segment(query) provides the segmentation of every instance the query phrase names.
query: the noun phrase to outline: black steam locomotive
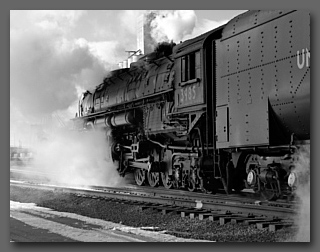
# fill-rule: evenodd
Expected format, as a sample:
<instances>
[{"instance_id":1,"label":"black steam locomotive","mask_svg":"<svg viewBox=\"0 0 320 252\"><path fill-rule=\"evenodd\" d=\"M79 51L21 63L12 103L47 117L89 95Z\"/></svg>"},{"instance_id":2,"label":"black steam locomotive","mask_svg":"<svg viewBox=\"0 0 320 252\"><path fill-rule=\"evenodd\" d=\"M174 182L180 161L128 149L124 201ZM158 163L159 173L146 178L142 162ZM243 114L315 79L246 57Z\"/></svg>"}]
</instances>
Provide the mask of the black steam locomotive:
<instances>
[{"instance_id":1,"label":"black steam locomotive","mask_svg":"<svg viewBox=\"0 0 320 252\"><path fill-rule=\"evenodd\" d=\"M228 193L240 191L250 187L270 200L290 194L295 186L298 179L294 170L298 152L301 147L310 145L310 14L303 11L248 11L234 18L226 24L197 37L176 45L169 44L160 44L154 52L144 56L126 68L113 71L95 89L85 92L79 102L79 110L74 122L78 129L103 129L111 143L111 153L121 175L133 171L136 184L141 185L147 183L153 187L161 185L167 188L186 188L191 191L215 192L220 189Z\"/></svg>"}]
</instances>

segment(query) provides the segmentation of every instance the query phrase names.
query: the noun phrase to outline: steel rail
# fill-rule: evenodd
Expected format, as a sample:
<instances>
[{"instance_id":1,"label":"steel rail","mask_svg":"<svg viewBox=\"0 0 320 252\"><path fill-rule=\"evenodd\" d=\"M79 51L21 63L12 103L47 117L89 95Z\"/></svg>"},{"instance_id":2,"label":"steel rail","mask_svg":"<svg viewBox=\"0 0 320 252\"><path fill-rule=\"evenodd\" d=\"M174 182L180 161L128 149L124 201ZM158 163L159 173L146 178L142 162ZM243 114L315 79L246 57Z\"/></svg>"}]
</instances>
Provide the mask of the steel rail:
<instances>
[{"instance_id":1,"label":"steel rail","mask_svg":"<svg viewBox=\"0 0 320 252\"><path fill-rule=\"evenodd\" d=\"M134 185L130 186L119 187L97 186L92 185L84 186L78 185L82 188L85 188L97 190L101 190L106 192L121 193L129 193L143 195L150 195L160 197L180 199L189 200L200 200L203 202L228 202L232 201L244 204L255 204L259 203L261 205L268 206L272 206L276 205L280 207L293 208L296 202L281 202L277 201L273 202L260 200L258 196L254 195L254 193L244 192L240 193L243 195L237 195L211 194L207 194L199 192L192 192L176 189L167 189L163 187L138 187ZM36 171L31 171L16 169L18 170L12 170L12 172L23 173L35 173L41 176L45 176L45 173L40 172ZM68 186L63 184L58 184L61 186Z\"/></svg>"},{"instance_id":2,"label":"steel rail","mask_svg":"<svg viewBox=\"0 0 320 252\"><path fill-rule=\"evenodd\" d=\"M75 194L97 198L113 199L143 203L150 203L158 205L171 206L193 209L201 209L209 211L217 210L224 211L228 211L233 213L252 214L259 216L276 217L284 219L292 219L297 212L293 209L284 208L280 207L246 204L242 202L219 200L210 202L210 201L190 199L178 199L173 197L167 198L160 196L156 193L146 193L144 192L140 193L136 192L134 195L131 191L120 191L117 189L106 191L92 189L60 186L52 185L43 185L32 184L14 181L10 181L10 186L15 186L49 190Z\"/></svg>"}]
</instances>

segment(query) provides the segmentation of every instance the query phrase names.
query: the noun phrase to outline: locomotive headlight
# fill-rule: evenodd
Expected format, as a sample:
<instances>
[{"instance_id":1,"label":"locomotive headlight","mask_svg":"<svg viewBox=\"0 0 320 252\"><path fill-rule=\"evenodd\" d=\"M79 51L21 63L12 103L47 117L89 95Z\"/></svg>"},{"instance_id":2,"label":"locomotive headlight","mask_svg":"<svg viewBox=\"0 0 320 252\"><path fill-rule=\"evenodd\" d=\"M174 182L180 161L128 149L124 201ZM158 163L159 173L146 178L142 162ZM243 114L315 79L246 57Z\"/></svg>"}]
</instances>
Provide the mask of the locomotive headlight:
<instances>
[{"instance_id":1,"label":"locomotive headlight","mask_svg":"<svg viewBox=\"0 0 320 252\"><path fill-rule=\"evenodd\" d=\"M292 187L296 186L298 179L297 174L293 172L291 172L288 177L288 184L291 188Z\"/></svg>"},{"instance_id":2,"label":"locomotive headlight","mask_svg":"<svg viewBox=\"0 0 320 252\"><path fill-rule=\"evenodd\" d=\"M251 185L255 185L256 181L256 175L254 171L252 170L248 173L247 177L247 181L248 185L253 186Z\"/></svg>"}]
</instances>

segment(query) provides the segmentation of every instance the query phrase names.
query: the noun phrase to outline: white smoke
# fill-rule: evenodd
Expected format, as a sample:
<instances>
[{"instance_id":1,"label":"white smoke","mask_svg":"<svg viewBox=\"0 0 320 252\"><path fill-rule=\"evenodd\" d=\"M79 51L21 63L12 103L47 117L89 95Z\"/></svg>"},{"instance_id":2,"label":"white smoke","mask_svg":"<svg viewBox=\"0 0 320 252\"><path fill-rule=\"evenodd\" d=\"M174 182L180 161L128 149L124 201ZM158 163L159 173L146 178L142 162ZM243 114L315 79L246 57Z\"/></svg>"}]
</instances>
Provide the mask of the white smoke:
<instances>
[{"instance_id":1,"label":"white smoke","mask_svg":"<svg viewBox=\"0 0 320 252\"><path fill-rule=\"evenodd\" d=\"M79 87L82 91L92 88L101 83L110 70L114 70L127 56L126 50L134 50L138 47L135 42L137 35L137 17L142 13L146 14L147 22L150 27L146 31L147 35L152 36L147 43L153 48L160 42L168 41L179 42L213 28L214 24L206 20L197 20L194 10L176 10L142 11L136 10L108 11L42 10L10 10L10 96L11 108L10 115L16 111L25 117L25 121L35 121L30 116L42 117L44 115L59 111L74 109L79 96L78 91ZM74 113L69 115L73 117Z\"/></svg>"},{"instance_id":2,"label":"white smoke","mask_svg":"<svg viewBox=\"0 0 320 252\"><path fill-rule=\"evenodd\" d=\"M188 39L193 38L218 27L226 23L229 20L216 21L205 19L198 19L194 10L162 10L160 11L152 11L148 13L146 22L150 21L150 30L151 36L155 41L160 42L168 42L172 41L176 43L182 42Z\"/></svg>"},{"instance_id":3,"label":"white smoke","mask_svg":"<svg viewBox=\"0 0 320 252\"><path fill-rule=\"evenodd\" d=\"M51 132L44 141L38 143L35 149L34 158L32 169L45 173L45 177L53 183L60 183L75 186L97 185L108 186L117 186L125 183L124 178L120 177L116 169L116 164L112 163L110 150L104 131L98 131L82 132L63 130L62 129Z\"/></svg>"},{"instance_id":4,"label":"white smoke","mask_svg":"<svg viewBox=\"0 0 320 252\"><path fill-rule=\"evenodd\" d=\"M33 152L34 161L31 168L47 174L47 179L53 182L76 185L105 185L114 186L122 181L111 160L106 159L109 153L104 134L100 132L92 132L85 134L68 131L70 120L75 116L79 94L86 89L90 89L101 83L107 74L118 61L115 57L111 57L110 52L124 51L112 37L107 37L108 33L94 33L101 28L94 21L96 16L103 18L105 13L100 12L90 13L83 11L10 11L10 126L11 144L30 147ZM109 53L109 57L104 55Z\"/></svg>"},{"instance_id":5,"label":"white smoke","mask_svg":"<svg viewBox=\"0 0 320 252\"><path fill-rule=\"evenodd\" d=\"M151 23L151 35L156 41L160 42L165 41L169 41L178 42L183 39L186 35L191 34L195 26L196 22L196 16L194 10L175 10L171 11L161 11L155 12L156 16Z\"/></svg>"},{"instance_id":6,"label":"white smoke","mask_svg":"<svg viewBox=\"0 0 320 252\"><path fill-rule=\"evenodd\" d=\"M205 33L216 28L221 26L228 22L228 20L216 21L205 19L199 20L197 19L196 25L193 30L191 34L187 35L183 38L185 40L190 39Z\"/></svg>"},{"instance_id":7,"label":"white smoke","mask_svg":"<svg viewBox=\"0 0 320 252\"><path fill-rule=\"evenodd\" d=\"M126 11L117 11L109 12L103 11L43 10L10 10L10 17L10 141L16 144L21 141L24 146L29 141L30 127L58 113L66 123L75 116L79 94L87 89L91 89L100 84L110 71L115 69L119 62L127 56L125 50L132 47L132 43L136 38L136 33L131 22L127 24L124 19Z\"/></svg>"},{"instance_id":8,"label":"white smoke","mask_svg":"<svg viewBox=\"0 0 320 252\"><path fill-rule=\"evenodd\" d=\"M101 83L106 71L102 64L90 53L90 48L86 46L80 46L64 39L54 39L52 34L22 34L11 42L10 67L10 96L15 105L25 114L30 115L37 115L45 113L50 113L56 110L68 108L77 98L76 85L86 88ZM24 42L22 45L20 41Z\"/></svg>"}]
</instances>

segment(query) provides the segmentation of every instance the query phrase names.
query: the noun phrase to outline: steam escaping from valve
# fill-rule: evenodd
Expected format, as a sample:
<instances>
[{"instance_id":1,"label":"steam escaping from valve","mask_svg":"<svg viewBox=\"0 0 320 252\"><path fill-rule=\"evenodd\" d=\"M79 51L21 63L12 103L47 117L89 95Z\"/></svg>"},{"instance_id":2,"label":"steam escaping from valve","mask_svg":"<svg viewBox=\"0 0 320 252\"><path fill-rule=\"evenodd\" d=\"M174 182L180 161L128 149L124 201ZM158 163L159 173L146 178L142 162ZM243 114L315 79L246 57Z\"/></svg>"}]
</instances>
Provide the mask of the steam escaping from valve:
<instances>
[{"instance_id":1,"label":"steam escaping from valve","mask_svg":"<svg viewBox=\"0 0 320 252\"><path fill-rule=\"evenodd\" d=\"M310 242L310 145L300 148L298 155L298 159L295 165L295 169L293 170L297 175L298 178L297 189L295 193L298 202L298 213L295 220L295 224L298 228L296 236L293 241L302 242Z\"/></svg>"}]
</instances>

